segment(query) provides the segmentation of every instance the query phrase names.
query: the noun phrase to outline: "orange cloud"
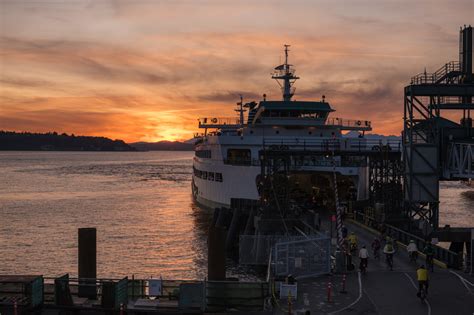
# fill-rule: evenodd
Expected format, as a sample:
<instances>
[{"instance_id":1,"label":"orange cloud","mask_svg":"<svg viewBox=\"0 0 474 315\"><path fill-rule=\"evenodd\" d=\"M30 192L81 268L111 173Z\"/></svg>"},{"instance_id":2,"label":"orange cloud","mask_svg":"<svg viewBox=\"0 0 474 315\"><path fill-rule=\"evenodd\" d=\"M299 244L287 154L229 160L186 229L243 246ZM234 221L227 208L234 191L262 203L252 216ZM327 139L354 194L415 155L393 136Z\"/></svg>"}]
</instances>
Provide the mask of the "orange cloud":
<instances>
[{"instance_id":1,"label":"orange cloud","mask_svg":"<svg viewBox=\"0 0 474 315\"><path fill-rule=\"evenodd\" d=\"M430 1L386 3L368 1L367 5L321 1L316 5L313 1L285 2L262 1L257 3L243 0L237 3L228 1L182 2L144 2L134 3L118 1L61 4L7 3L9 15L3 14L3 28L0 34L0 129L36 131L52 131L105 136L131 141L188 140L197 129L197 117L235 115L233 109L240 93L247 100L259 100L264 92L270 100L280 98L280 90L270 78L271 69L281 60L281 46L285 43L292 44L291 59L302 79L296 83L296 99L319 99L324 94L341 117L373 120L374 133L400 134L403 109L403 87L412 76L427 66L429 71L449 60L457 58L457 30L460 17L469 19L473 4L464 0L449 5L439 0L435 7ZM436 24L428 17L423 16L426 11L435 14L442 12L443 20ZM446 12L458 12L452 18ZM410 2L411 12L404 10ZM420 14L415 24L413 15Z\"/></svg>"}]
</instances>

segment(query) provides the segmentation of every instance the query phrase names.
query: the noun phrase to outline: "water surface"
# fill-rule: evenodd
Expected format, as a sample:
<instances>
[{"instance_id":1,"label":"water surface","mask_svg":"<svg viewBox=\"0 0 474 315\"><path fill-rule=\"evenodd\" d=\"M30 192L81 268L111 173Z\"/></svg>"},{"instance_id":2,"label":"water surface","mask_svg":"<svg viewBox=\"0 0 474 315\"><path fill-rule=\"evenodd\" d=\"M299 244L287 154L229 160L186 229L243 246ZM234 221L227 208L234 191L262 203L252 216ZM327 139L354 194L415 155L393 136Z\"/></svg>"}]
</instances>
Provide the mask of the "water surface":
<instances>
[{"instance_id":1,"label":"water surface","mask_svg":"<svg viewBox=\"0 0 474 315\"><path fill-rule=\"evenodd\" d=\"M81 227L96 227L98 231L98 277L117 277L135 275L141 277L160 276L177 279L201 279L206 276L207 256L206 234L210 217L210 212L199 208L192 202L190 187L193 152L0 152L0 274L41 274L52 276L68 273L77 276L77 229ZM448 224L455 226L474 226L474 190L459 182L441 183L441 225ZM231 269L231 274L240 275L239 269Z\"/></svg>"}]
</instances>

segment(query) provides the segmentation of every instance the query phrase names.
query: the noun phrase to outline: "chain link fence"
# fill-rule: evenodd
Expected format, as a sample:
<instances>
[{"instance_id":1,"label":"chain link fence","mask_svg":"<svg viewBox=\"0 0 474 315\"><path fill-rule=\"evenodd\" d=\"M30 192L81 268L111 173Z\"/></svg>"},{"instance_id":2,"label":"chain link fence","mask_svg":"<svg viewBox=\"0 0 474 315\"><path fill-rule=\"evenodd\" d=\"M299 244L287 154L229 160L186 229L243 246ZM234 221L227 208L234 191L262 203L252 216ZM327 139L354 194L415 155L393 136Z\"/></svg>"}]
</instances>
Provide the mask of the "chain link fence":
<instances>
[{"instance_id":1,"label":"chain link fence","mask_svg":"<svg viewBox=\"0 0 474 315\"><path fill-rule=\"evenodd\" d=\"M268 265L271 256L271 266L274 275L281 276L292 275L300 278L325 274L330 272L331 253L331 247L330 238L326 236L318 234L319 235L299 236L267 235L241 235L239 245L239 263L246 265Z\"/></svg>"}]
</instances>

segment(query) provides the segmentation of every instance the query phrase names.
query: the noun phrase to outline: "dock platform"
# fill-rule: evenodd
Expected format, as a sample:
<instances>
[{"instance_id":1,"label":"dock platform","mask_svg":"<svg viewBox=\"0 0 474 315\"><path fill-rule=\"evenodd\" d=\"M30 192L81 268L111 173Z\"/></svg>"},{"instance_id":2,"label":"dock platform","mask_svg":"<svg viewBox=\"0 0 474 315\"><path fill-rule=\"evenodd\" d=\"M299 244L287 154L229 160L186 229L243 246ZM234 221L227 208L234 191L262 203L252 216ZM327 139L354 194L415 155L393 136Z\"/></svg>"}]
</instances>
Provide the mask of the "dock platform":
<instances>
[{"instance_id":1,"label":"dock platform","mask_svg":"<svg viewBox=\"0 0 474 315\"><path fill-rule=\"evenodd\" d=\"M398 250L394 256L394 267L392 272L387 267L382 254L379 261L369 258L367 273L361 274L356 271L348 272L346 279L346 293L341 293L343 275L329 275L311 279L298 280L298 298L292 306L293 312L303 314L305 310L310 310L310 314L402 314L408 315L423 314L461 314L472 315L474 311L474 277L462 272L435 266L434 272L430 273L429 295L423 304L417 296L418 285L416 277L416 269L418 265L424 264L424 259L419 257L417 263L410 263L406 250L403 246L398 246ZM346 222L346 227L357 235L359 246L364 244L369 248L376 235L355 223ZM278 310L277 314L288 314L288 306L282 304ZM331 302L328 302L327 289L329 281L332 285ZM360 260L355 259L354 263L356 270ZM307 298L306 304L304 298L306 294Z\"/></svg>"}]
</instances>

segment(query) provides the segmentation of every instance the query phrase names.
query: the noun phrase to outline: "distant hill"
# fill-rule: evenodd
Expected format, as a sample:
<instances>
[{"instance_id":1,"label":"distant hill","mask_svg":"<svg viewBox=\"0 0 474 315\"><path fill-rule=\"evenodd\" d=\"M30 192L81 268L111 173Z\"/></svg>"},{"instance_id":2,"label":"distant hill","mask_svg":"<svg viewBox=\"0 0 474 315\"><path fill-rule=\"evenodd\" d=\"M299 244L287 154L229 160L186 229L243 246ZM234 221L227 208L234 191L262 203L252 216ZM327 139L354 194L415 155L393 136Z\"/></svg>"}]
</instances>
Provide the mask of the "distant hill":
<instances>
[{"instance_id":1,"label":"distant hill","mask_svg":"<svg viewBox=\"0 0 474 315\"><path fill-rule=\"evenodd\" d=\"M401 138L401 136L389 135L388 136L377 134L366 133L364 137L364 138L368 139L381 140L400 140ZM343 137L350 138L356 138L359 136L359 132L357 131L351 131L343 135Z\"/></svg>"},{"instance_id":2,"label":"distant hill","mask_svg":"<svg viewBox=\"0 0 474 315\"><path fill-rule=\"evenodd\" d=\"M152 143L146 142L140 142L130 143L130 146L138 150L143 151L192 151L194 146L194 141L189 141L184 142L172 141L161 141Z\"/></svg>"},{"instance_id":3,"label":"distant hill","mask_svg":"<svg viewBox=\"0 0 474 315\"><path fill-rule=\"evenodd\" d=\"M103 137L81 136L69 135L65 133L59 134L55 132L41 133L20 132L0 131L0 150L31 150L54 151L135 151L137 150L121 140L113 140Z\"/></svg>"}]
</instances>

